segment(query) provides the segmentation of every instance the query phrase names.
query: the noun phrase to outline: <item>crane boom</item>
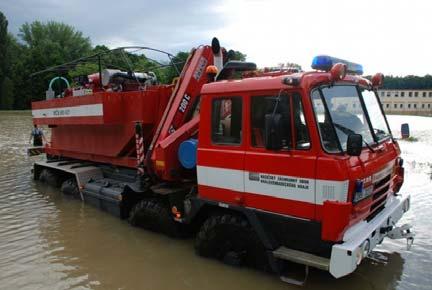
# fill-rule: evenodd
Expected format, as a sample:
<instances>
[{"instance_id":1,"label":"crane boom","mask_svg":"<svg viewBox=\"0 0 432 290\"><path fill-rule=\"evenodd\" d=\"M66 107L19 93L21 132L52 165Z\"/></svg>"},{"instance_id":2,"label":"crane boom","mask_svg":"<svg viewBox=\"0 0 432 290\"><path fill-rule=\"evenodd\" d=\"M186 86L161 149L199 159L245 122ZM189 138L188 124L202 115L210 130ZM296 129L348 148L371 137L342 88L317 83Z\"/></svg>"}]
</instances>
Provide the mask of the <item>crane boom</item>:
<instances>
[{"instance_id":1,"label":"crane boom","mask_svg":"<svg viewBox=\"0 0 432 290\"><path fill-rule=\"evenodd\" d=\"M201 46L195 49L192 49L171 96L162 119L154 136L146 156L146 166L149 173L163 180L175 180L177 177L176 173L180 166L177 156L178 145L183 141L197 133L199 121L199 116L193 116L193 111L196 107L199 101L200 93L202 86L208 82L206 74L206 67L210 65L223 63L222 56L222 50L219 46L218 42L213 41L212 46Z\"/></svg>"}]
</instances>

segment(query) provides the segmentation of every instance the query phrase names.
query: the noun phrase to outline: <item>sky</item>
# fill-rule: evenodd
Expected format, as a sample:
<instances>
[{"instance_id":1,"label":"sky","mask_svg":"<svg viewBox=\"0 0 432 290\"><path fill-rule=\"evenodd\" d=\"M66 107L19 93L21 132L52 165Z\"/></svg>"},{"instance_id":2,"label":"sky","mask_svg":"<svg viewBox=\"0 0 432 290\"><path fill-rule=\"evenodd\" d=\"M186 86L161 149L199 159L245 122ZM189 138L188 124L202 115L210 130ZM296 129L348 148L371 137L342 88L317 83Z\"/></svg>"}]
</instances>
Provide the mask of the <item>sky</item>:
<instances>
[{"instance_id":1,"label":"sky","mask_svg":"<svg viewBox=\"0 0 432 290\"><path fill-rule=\"evenodd\" d=\"M419 75L432 74L432 1L424 0L374 0L353 1L345 0L303 0L299 1L285 0L225 0L211 1L193 0L173 1L163 0L126 0L122 1L94 0L0 0L0 10L8 17L10 33L17 34L21 25L26 22L55 20L70 24L90 38L93 45L104 44L110 47L133 45L149 46L175 53L179 51L188 51L199 44L210 44L213 35L218 37L222 46L246 53L248 61L256 62L258 67L275 66L280 63L292 62L300 64L304 70L309 70L312 59L315 55L326 54L362 64L367 75L381 72L387 75Z\"/></svg>"}]
</instances>

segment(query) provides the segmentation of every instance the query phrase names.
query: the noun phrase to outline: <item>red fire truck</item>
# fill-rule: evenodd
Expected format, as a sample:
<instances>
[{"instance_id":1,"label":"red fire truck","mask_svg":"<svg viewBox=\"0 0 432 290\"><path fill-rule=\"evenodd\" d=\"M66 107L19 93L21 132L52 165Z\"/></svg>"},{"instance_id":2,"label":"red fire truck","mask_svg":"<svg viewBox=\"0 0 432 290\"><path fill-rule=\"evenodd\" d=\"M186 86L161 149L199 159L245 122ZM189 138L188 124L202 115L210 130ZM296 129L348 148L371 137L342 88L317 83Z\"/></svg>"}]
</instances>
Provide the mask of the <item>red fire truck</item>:
<instances>
[{"instance_id":1,"label":"red fire truck","mask_svg":"<svg viewBox=\"0 0 432 290\"><path fill-rule=\"evenodd\" d=\"M399 194L404 178L403 161L397 141L393 137L376 92L383 81L383 74L376 74L370 81L362 76L362 65L323 55L314 58L310 72L257 70L254 63L230 60L230 55L214 38L211 46L205 45L192 50L179 77L173 85L158 84L155 73L126 71L101 68L101 54L89 57L99 61L99 72L81 78L57 96L49 88L46 100L32 103L33 123L51 127L51 141L45 146L46 160L34 163L34 178L61 187L62 191L128 220L131 224L175 236L196 233L195 249L199 255L216 258L231 264L243 264L276 272L286 281L287 261L328 271L336 278L351 274L360 263L385 237L406 239L412 243L414 235L409 225L395 226L410 206L410 197ZM80 60L44 71L62 71L84 61Z\"/></svg>"}]
</instances>

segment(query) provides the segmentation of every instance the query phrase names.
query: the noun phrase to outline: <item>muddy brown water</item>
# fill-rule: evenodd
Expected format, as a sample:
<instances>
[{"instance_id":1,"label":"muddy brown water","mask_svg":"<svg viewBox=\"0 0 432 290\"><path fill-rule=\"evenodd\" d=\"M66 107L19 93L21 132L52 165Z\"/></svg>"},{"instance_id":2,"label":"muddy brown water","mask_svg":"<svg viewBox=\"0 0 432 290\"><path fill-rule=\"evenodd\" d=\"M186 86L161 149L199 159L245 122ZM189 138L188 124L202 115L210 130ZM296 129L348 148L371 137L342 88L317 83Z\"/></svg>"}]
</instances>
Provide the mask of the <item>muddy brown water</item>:
<instances>
[{"instance_id":1,"label":"muddy brown water","mask_svg":"<svg viewBox=\"0 0 432 290\"><path fill-rule=\"evenodd\" d=\"M79 201L62 196L58 189L49 187L32 180L31 173L32 163L40 157L28 158L26 153L31 125L31 112L0 112L0 289L195 289L199 290L212 289L293 289L298 287L281 282L277 276L242 268L237 268L196 256L193 249L193 240L174 240L162 235L131 227L125 222L109 215ZM312 270L304 289L432 289L432 217L431 210L432 206L430 169L427 163L423 169L408 161L406 183L402 190L411 192L413 197L411 210L404 220L415 224L417 235L415 243L410 251L406 250L404 241L386 241L374 254L374 259L365 260L354 274L337 280L324 272Z\"/></svg>"}]
</instances>

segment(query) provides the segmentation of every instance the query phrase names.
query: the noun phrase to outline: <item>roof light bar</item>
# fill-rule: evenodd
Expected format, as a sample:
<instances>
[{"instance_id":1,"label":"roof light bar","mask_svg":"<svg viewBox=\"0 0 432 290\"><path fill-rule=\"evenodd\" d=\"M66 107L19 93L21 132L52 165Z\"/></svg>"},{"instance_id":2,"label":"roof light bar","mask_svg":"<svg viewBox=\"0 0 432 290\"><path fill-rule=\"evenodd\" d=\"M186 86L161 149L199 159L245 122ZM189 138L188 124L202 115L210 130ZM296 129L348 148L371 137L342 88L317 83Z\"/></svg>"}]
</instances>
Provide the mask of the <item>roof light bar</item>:
<instances>
[{"instance_id":1,"label":"roof light bar","mask_svg":"<svg viewBox=\"0 0 432 290\"><path fill-rule=\"evenodd\" d=\"M363 69L362 65L351 62L341 59L325 55L321 55L314 57L312 63L312 68L317 70L330 71L333 66L338 63L342 63L346 65L347 67L347 73L352 74L362 75L363 73Z\"/></svg>"}]
</instances>

